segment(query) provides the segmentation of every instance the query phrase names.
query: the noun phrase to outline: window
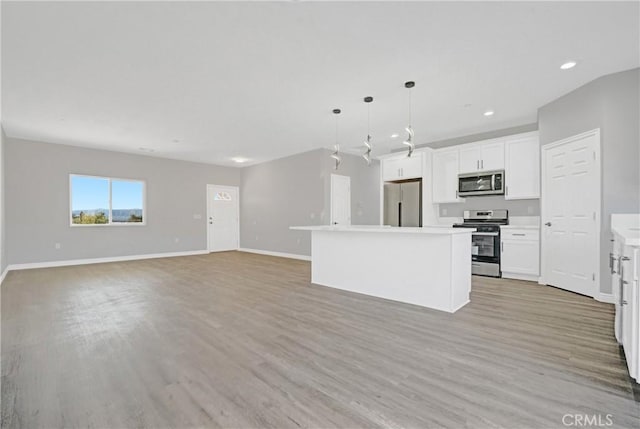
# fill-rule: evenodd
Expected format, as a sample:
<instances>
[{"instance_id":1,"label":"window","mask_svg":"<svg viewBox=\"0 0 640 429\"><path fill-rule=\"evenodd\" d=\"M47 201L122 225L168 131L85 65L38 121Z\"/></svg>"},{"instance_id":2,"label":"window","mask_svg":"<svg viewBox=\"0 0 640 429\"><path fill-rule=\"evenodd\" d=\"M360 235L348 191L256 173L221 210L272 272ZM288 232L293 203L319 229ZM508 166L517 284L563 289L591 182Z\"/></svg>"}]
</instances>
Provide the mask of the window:
<instances>
[{"instance_id":1,"label":"window","mask_svg":"<svg viewBox=\"0 0 640 429\"><path fill-rule=\"evenodd\" d=\"M231 196L228 192L223 191L221 192L216 192L216 194L214 196L214 200L219 201L232 201L232 197Z\"/></svg>"},{"instance_id":2,"label":"window","mask_svg":"<svg viewBox=\"0 0 640 429\"><path fill-rule=\"evenodd\" d=\"M76 175L70 175L71 226L86 225L115 225L136 224L140 225L145 223L144 205L145 185L144 181Z\"/></svg>"}]
</instances>

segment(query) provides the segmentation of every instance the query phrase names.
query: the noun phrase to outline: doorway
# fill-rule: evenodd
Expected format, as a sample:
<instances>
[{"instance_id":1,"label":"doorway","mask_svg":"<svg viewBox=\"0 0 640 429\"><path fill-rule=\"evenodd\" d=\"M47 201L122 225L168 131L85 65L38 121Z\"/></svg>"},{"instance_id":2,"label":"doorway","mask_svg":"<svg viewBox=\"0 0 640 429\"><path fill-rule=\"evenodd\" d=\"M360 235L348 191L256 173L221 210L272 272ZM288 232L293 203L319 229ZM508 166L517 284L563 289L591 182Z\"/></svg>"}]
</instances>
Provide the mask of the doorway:
<instances>
[{"instance_id":1,"label":"doorway","mask_svg":"<svg viewBox=\"0 0 640 429\"><path fill-rule=\"evenodd\" d=\"M541 239L542 283L592 297L599 293L600 221L601 186L600 181L600 130L597 129L546 145L542 147L542 183L541 206L542 224Z\"/></svg>"},{"instance_id":2,"label":"doorway","mask_svg":"<svg viewBox=\"0 0 640 429\"><path fill-rule=\"evenodd\" d=\"M236 250L239 248L239 187L212 185L207 185L207 234L208 252L214 252Z\"/></svg>"},{"instance_id":3,"label":"doorway","mask_svg":"<svg viewBox=\"0 0 640 429\"><path fill-rule=\"evenodd\" d=\"M330 201L331 206L330 225L351 225L351 205L350 182L350 177L341 175L331 174L331 194Z\"/></svg>"}]
</instances>

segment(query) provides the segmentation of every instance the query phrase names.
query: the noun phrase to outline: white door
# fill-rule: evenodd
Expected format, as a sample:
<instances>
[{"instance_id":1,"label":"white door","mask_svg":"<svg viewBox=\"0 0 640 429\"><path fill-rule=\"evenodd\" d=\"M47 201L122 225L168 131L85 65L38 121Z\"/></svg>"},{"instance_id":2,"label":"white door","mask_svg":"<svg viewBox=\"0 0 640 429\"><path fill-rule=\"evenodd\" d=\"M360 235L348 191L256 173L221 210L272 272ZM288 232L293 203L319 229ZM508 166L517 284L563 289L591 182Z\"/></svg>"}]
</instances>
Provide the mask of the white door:
<instances>
[{"instance_id":1,"label":"white door","mask_svg":"<svg viewBox=\"0 0 640 429\"><path fill-rule=\"evenodd\" d=\"M331 174L331 225L351 225L351 207L350 184L350 177L346 176Z\"/></svg>"},{"instance_id":2,"label":"white door","mask_svg":"<svg viewBox=\"0 0 640 429\"><path fill-rule=\"evenodd\" d=\"M209 252L236 250L239 248L239 191L237 187L233 187L213 185L207 185L207 222L208 248Z\"/></svg>"},{"instance_id":3,"label":"white door","mask_svg":"<svg viewBox=\"0 0 640 429\"><path fill-rule=\"evenodd\" d=\"M598 292L599 276L599 260L600 178L600 138L599 129L561 141L543 146L542 169L542 267L543 279L546 284L593 297Z\"/></svg>"}]
</instances>

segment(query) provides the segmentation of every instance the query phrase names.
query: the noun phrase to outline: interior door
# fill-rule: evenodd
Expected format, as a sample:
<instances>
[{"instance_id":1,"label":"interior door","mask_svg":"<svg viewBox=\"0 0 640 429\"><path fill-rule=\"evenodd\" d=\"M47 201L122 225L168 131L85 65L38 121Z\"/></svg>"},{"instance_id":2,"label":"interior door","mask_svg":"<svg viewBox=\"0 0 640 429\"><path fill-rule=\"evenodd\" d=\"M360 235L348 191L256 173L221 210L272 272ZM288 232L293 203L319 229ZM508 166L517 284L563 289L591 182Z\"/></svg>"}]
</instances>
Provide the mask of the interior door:
<instances>
[{"instance_id":1,"label":"interior door","mask_svg":"<svg viewBox=\"0 0 640 429\"><path fill-rule=\"evenodd\" d=\"M238 203L239 192L237 187L232 187L212 185L207 185L207 214L208 248L209 252L213 252L235 250L239 249L239 201Z\"/></svg>"},{"instance_id":2,"label":"interior door","mask_svg":"<svg viewBox=\"0 0 640 429\"><path fill-rule=\"evenodd\" d=\"M594 297L599 276L599 215L600 211L599 154L599 131L594 131L543 147L542 220L543 225L542 242L543 277L547 284L578 293Z\"/></svg>"},{"instance_id":3,"label":"interior door","mask_svg":"<svg viewBox=\"0 0 640 429\"><path fill-rule=\"evenodd\" d=\"M351 225L351 207L350 184L350 177L341 175L331 174L331 225Z\"/></svg>"}]
</instances>

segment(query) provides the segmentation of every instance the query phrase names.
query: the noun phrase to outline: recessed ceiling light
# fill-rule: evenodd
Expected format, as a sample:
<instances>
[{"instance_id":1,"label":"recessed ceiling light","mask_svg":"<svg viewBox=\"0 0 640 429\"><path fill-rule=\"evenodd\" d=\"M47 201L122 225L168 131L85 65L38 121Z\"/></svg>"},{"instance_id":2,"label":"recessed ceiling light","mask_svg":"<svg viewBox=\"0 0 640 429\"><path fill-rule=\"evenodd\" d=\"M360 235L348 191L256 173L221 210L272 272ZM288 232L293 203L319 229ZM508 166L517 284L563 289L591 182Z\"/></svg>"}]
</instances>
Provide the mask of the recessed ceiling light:
<instances>
[{"instance_id":1,"label":"recessed ceiling light","mask_svg":"<svg viewBox=\"0 0 640 429\"><path fill-rule=\"evenodd\" d=\"M392 138L396 138L400 135L396 133L392 134L390 137Z\"/></svg>"},{"instance_id":2,"label":"recessed ceiling light","mask_svg":"<svg viewBox=\"0 0 640 429\"><path fill-rule=\"evenodd\" d=\"M484 112L484 116L488 116L486 117L494 115L494 111L490 110Z\"/></svg>"},{"instance_id":3,"label":"recessed ceiling light","mask_svg":"<svg viewBox=\"0 0 640 429\"><path fill-rule=\"evenodd\" d=\"M561 65L560 68L563 70L567 70L572 68L576 66L577 63L574 61L568 61Z\"/></svg>"},{"instance_id":4,"label":"recessed ceiling light","mask_svg":"<svg viewBox=\"0 0 640 429\"><path fill-rule=\"evenodd\" d=\"M248 159L247 158L239 157L235 157L231 160L237 163L244 163L248 161Z\"/></svg>"}]
</instances>

